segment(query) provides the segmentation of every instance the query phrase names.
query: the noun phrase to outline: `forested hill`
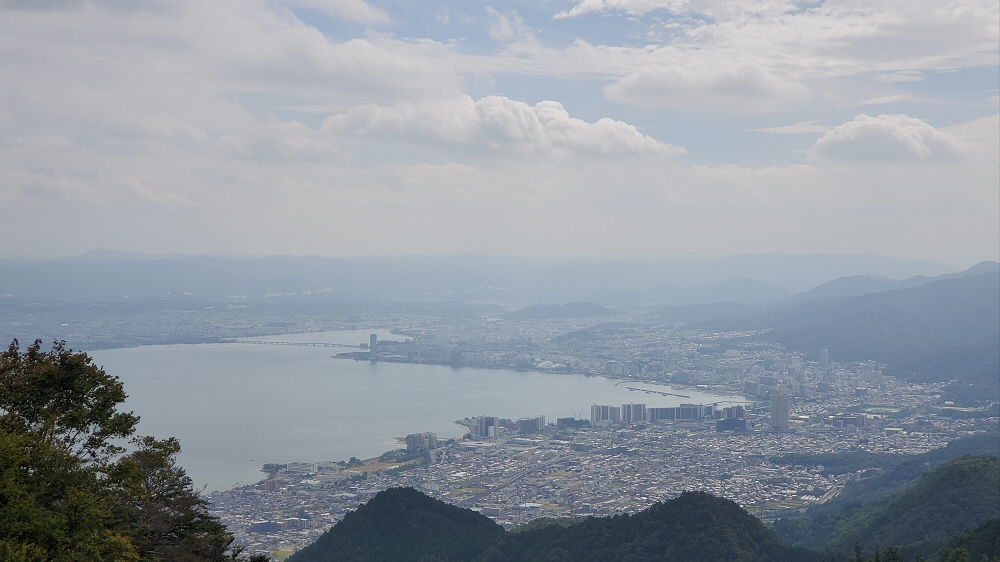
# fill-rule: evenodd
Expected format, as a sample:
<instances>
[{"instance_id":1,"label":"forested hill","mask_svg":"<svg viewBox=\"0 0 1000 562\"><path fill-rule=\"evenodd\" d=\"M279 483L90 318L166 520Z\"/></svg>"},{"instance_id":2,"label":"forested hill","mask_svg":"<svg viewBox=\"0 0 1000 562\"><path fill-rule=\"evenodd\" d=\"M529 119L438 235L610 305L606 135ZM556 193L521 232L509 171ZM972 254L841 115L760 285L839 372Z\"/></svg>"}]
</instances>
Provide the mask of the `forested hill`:
<instances>
[{"instance_id":1,"label":"forested hill","mask_svg":"<svg viewBox=\"0 0 1000 562\"><path fill-rule=\"evenodd\" d=\"M490 519L478 513L431 498L411 488L392 488L378 493L367 503L350 513L313 543L290 558L289 562L398 560L421 561L461 561L473 559L486 545L491 544L503 536L503 528Z\"/></svg>"},{"instance_id":2,"label":"forested hill","mask_svg":"<svg viewBox=\"0 0 1000 562\"><path fill-rule=\"evenodd\" d=\"M908 557L933 555L946 546L952 536L975 528L1000 515L1000 458L988 455L962 457L948 462L931 471L906 488L873 500L844 503L831 510L813 508L802 517L779 520L774 527L783 539L796 545L830 553L846 553L856 544L871 548L901 547L903 554Z\"/></svg>"},{"instance_id":3,"label":"forested hill","mask_svg":"<svg viewBox=\"0 0 1000 562\"><path fill-rule=\"evenodd\" d=\"M412 489L394 489L381 492L366 504L350 514L315 542L292 557L289 562L384 560L475 560L483 562L553 560L595 561L622 560L638 561L669 560L812 561L816 554L783 545L772 531L733 502L699 492L688 492L673 500L657 504L637 514L603 518L587 518L574 525L542 525L509 534L486 517L430 498Z\"/></svg>"},{"instance_id":4,"label":"forested hill","mask_svg":"<svg viewBox=\"0 0 1000 562\"><path fill-rule=\"evenodd\" d=\"M620 560L641 561L679 560L802 561L816 560L816 553L785 546L772 531L732 501L715 497L703 492L687 492L672 500L656 504L635 515L623 515L607 518L588 518L575 525L565 527L554 525L507 535L497 544L487 549L479 559L492 562L550 560L596 561Z\"/></svg>"}]
</instances>

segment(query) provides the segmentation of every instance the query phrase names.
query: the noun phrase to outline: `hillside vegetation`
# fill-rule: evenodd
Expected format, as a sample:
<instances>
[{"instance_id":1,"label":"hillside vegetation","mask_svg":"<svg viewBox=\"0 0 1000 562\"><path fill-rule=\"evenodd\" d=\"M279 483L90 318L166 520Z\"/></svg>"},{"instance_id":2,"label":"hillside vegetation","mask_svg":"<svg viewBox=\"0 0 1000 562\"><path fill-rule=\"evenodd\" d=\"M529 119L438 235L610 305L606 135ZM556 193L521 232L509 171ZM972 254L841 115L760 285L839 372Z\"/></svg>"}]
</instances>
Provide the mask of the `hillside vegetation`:
<instances>
[{"instance_id":1,"label":"hillside vegetation","mask_svg":"<svg viewBox=\"0 0 1000 562\"><path fill-rule=\"evenodd\" d=\"M899 547L905 556L931 556L946 546L953 535L976 527L993 518L1000 516L1000 458L986 455L969 455L950 461L925 474L911 485L898 491L872 499L842 503L835 509L815 509L803 517L782 519L776 523L775 529L783 539L794 545L831 553L846 553L856 544L874 548Z\"/></svg>"}]
</instances>

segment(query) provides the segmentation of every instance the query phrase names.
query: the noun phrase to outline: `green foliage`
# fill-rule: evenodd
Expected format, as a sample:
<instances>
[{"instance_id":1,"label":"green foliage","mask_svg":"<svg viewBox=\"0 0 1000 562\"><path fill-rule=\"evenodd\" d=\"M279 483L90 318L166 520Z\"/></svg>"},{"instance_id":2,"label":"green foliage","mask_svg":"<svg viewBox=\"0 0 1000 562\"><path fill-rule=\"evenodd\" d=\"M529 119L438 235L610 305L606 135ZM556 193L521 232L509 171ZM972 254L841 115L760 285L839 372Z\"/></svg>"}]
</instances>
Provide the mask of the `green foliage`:
<instances>
[{"instance_id":1,"label":"green foliage","mask_svg":"<svg viewBox=\"0 0 1000 562\"><path fill-rule=\"evenodd\" d=\"M139 419L134 414L118 412L118 407L126 398L121 382L94 364L89 356L66 349L64 342L56 342L48 352L41 349L42 340L36 340L25 352L21 352L18 341L14 340L0 358L0 427L12 433L30 434L43 441L57 442L77 454L89 458L105 457L120 450L111 443L111 439L128 437L132 433Z\"/></svg>"},{"instance_id":2,"label":"green foliage","mask_svg":"<svg viewBox=\"0 0 1000 562\"><path fill-rule=\"evenodd\" d=\"M817 510L800 519L783 519L776 522L775 529L783 538L797 545L830 552L846 552L854 544L868 545L880 548L896 546L907 556L933 554L942 547L951 535L1000 515L1000 458L992 456L965 456L939 466L905 489L869 501L842 504L833 509Z\"/></svg>"},{"instance_id":3,"label":"green foliage","mask_svg":"<svg viewBox=\"0 0 1000 562\"><path fill-rule=\"evenodd\" d=\"M288 562L395 560L428 561L459 561L470 560L487 545L497 540L504 533L503 528L488 518L470 510L453 506L427 496L410 488L394 488L380 492L367 503L348 515L313 543L291 557Z\"/></svg>"},{"instance_id":4,"label":"green foliage","mask_svg":"<svg viewBox=\"0 0 1000 562\"><path fill-rule=\"evenodd\" d=\"M966 531L955 536L945 545L939 558L943 562L948 560L960 551L967 553L969 560L976 561L985 559L991 562L1000 562L1000 518L994 518L976 528Z\"/></svg>"},{"instance_id":5,"label":"green foliage","mask_svg":"<svg viewBox=\"0 0 1000 562\"><path fill-rule=\"evenodd\" d=\"M60 448L26 435L10 433L0 428L0 555L0 560L135 560L139 558L130 540L110 526L111 513L95 472L84 466L77 457Z\"/></svg>"},{"instance_id":6,"label":"green foliage","mask_svg":"<svg viewBox=\"0 0 1000 562\"><path fill-rule=\"evenodd\" d=\"M117 526L126 529L144 560L173 560L184 558L191 560L223 560L232 538L221 523L207 515L208 503L193 491L191 480L182 468L175 465L175 456L181 450L177 439L157 440L151 437L142 437L134 440L136 451L105 468L106 486L112 490L116 508Z\"/></svg>"},{"instance_id":7,"label":"green foliage","mask_svg":"<svg viewBox=\"0 0 1000 562\"><path fill-rule=\"evenodd\" d=\"M784 546L770 530L733 502L697 492L689 492L674 500L655 505L638 514L603 518L570 519L566 524L556 520L544 520L508 533L484 516L430 498L412 489L405 488L382 491L365 505L349 515L315 542L292 557L289 562L308 562L352 560L475 560L481 562L507 561L670 560L812 561L816 553Z\"/></svg>"},{"instance_id":8,"label":"green foliage","mask_svg":"<svg viewBox=\"0 0 1000 562\"><path fill-rule=\"evenodd\" d=\"M514 534L530 531L534 531L540 529L552 526L564 528L581 523L588 519L581 517L572 517L552 518L544 517L531 520L524 524L514 528L510 532Z\"/></svg>"},{"instance_id":9,"label":"green foliage","mask_svg":"<svg viewBox=\"0 0 1000 562\"><path fill-rule=\"evenodd\" d=\"M876 453L860 450L837 453L822 453L818 454L804 453L788 453L771 458L770 461L776 464L810 466L814 467L819 466L824 466L823 474L842 474L855 472L859 470L871 468L891 468L900 462L901 455L896 455L885 453Z\"/></svg>"},{"instance_id":10,"label":"green foliage","mask_svg":"<svg viewBox=\"0 0 1000 562\"><path fill-rule=\"evenodd\" d=\"M815 553L787 547L780 542L775 534L735 503L700 492L686 492L676 499L657 504L635 515L624 515L607 518L589 518L577 524L566 527L551 525L506 536L502 541L486 550L480 559L484 561L529 560L635 560L735 560L748 561L783 560L788 562L814 560Z\"/></svg>"},{"instance_id":11,"label":"green foliage","mask_svg":"<svg viewBox=\"0 0 1000 562\"><path fill-rule=\"evenodd\" d=\"M160 560L219 561L232 557L226 552L234 538L217 520L207 515L207 505L192 488L190 480L173 460L181 448L175 438L160 441L148 436L132 440L136 450L126 456L111 440L132 437L138 417L117 410L126 397L120 381L94 365L88 355L67 350L60 341L44 352L39 340L22 353L16 341L0 357L0 560L22 561L49 560L97 561Z\"/></svg>"}]
</instances>

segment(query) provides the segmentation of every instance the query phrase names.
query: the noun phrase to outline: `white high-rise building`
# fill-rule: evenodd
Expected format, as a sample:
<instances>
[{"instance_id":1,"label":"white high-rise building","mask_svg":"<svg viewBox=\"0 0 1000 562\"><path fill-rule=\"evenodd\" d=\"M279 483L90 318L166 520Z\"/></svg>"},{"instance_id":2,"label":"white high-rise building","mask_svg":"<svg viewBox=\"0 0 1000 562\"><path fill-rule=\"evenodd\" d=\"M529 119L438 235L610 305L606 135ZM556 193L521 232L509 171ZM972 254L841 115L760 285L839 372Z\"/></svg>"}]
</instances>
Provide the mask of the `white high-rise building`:
<instances>
[{"instance_id":1,"label":"white high-rise building","mask_svg":"<svg viewBox=\"0 0 1000 562\"><path fill-rule=\"evenodd\" d=\"M621 408L614 406L593 404L591 407L591 426L607 426L621 421Z\"/></svg>"},{"instance_id":2,"label":"white high-rise building","mask_svg":"<svg viewBox=\"0 0 1000 562\"><path fill-rule=\"evenodd\" d=\"M622 404L621 411L622 421L627 424L644 422L647 418L646 405L642 404L631 403L629 404Z\"/></svg>"}]
</instances>

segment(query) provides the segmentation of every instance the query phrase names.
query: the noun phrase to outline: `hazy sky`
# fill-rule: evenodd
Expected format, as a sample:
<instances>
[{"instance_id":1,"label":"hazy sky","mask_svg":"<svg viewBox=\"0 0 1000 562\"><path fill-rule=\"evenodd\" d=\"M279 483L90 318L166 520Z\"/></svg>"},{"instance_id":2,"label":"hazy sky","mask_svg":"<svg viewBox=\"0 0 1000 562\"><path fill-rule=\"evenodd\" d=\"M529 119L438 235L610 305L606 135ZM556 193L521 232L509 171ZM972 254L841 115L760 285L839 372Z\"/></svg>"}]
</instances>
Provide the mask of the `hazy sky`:
<instances>
[{"instance_id":1,"label":"hazy sky","mask_svg":"<svg viewBox=\"0 0 1000 562\"><path fill-rule=\"evenodd\" d=\"M47 257L101 248L147 252L238 252L340 255L434 253L479 253L536 256L715 256L746 252L870 252L965 265L1000 254L1000 11L996 0L839 0L810 2L691 0L378 1L352 0L0 0L0 256Z\"/></svg>"}]
</instances>

